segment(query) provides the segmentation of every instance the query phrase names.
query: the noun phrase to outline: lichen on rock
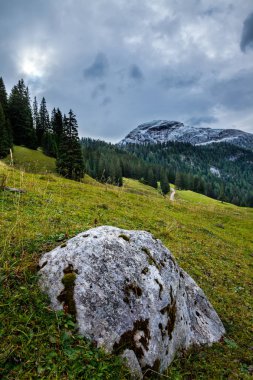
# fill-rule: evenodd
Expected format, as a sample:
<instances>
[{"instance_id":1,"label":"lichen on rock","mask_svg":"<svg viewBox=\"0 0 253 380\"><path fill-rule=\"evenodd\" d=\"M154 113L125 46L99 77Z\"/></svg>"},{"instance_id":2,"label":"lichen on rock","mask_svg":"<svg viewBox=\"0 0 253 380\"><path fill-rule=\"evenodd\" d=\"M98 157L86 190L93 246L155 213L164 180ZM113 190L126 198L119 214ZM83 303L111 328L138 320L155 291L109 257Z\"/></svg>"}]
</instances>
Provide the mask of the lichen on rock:
<instances>
[{"instance_id":1,"label":"lichen on rock","mask_svg":"<svg viewBox=\"0 0 253 380\"><path fill-rule=\"evenodd\" d=\"M108 351L123 355L129 363L134 363L136 376L141 379L140 367L144 373L151 370L163 372L168 366L178 350L184 350L193 345L210 344L219 340L225 332L221 321L202 291L190 276L179 267L170 252L158 239L154 239L150 233L143 231L128 231L108 226L102 226L83 232L66 242L66 246L57 248L43 255L40 261L40 282L42 289L49 295L53 309L63 309L74 316L80 333Z\"/></svg>"}]
</instances>

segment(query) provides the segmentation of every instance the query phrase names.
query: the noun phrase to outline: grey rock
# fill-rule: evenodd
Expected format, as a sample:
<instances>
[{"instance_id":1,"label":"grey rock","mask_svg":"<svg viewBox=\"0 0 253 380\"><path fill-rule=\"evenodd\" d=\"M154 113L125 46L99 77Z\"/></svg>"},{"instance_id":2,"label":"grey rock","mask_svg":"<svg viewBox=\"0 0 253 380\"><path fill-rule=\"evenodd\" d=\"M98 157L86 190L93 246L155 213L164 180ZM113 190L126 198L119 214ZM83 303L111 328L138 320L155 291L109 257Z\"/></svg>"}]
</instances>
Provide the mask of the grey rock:
<instances>
[{"instance_id":1,"label":"grey rock","mask_svg":"<svg viewBox=\"0 0 253 380\"><path fill-rule=\"evenodd\" d=\"M126 349L123 353L122 356L123 359L125 359L127 365L131 370L132 378L135 380L139 380L143 379L143 376L141 368L136 356L133 350Z\"/></svg>"},{"instance_id":2,"label":"grey rock","mask_svg":"<svg viewBox=\"0 0 253 380\"><path fill-rule=\"evenodd\" d=\"M44 254L40 261L40 283L43 290L49 295L52 307L56 310L64 308L76 316L79 333L95 342L109 352L125 355L129 362L138 362L143 372L149 369L162 372L169 366L178 350L186 349L192 345L210 344L219 341L225 332L224 328L217 314L202 291L190 276L179 267L168 249L148 232L125 230L109 226L102 226L83 232L50 252ZM69 277L73 282L66 284ZM137 358L133 360L133 352Z\"/></svg>"}]
</instances>

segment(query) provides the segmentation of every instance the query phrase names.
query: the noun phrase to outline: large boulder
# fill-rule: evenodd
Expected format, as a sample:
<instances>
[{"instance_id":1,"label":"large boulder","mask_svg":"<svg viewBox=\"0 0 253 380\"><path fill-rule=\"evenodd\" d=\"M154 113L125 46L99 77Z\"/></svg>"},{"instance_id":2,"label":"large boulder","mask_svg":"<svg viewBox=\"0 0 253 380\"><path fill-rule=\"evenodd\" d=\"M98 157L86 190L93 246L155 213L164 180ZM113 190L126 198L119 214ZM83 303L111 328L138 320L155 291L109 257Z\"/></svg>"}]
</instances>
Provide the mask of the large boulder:
<instances>
[{"instance_id":1,"label":"large boulder","mask_svg":"<svg viewBox=\"0 0 253 380\"><path fill-rule=\"evenodd\" d=\"M72 314L76 320L79 332L107 351L121 354L136 371L141 368L143 372L149 369L162 372L168 367L178 350L186 349L192 345L210 344L220 340L225 331L217 314L203 292L189 275L178 266L169 250L149 233L144 231L130 231L108 226L102 226L81 233L55 249L43 255L40 261L40 283L43 290L49 295L52 306L55 310L63 309Z\"/></svg>"}]
</instances>

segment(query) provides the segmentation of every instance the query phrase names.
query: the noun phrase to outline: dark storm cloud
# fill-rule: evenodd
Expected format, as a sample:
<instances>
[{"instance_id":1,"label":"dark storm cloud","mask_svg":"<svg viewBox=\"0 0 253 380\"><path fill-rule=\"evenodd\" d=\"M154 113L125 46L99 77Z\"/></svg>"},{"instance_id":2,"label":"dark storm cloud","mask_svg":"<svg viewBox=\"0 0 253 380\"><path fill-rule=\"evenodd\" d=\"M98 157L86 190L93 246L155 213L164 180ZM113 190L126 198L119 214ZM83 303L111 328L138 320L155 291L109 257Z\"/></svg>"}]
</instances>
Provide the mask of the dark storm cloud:
<instances>
[{"instance_id":1,"label":"dark storm cloud","mask_svg":"<svg viewBox=\"0 0 253 380\"><path fill-rule=\"evenodd\" d=\"M216 6L212 6L214 7L209 7L208 9L203 12L203 15L212 17L213 16L218 13L220 12L220 8Z\"/></svg>"},{"instance_id":2,"label":"dark storm cloud","mask_svg":"<svg viewBox=\"0 0 253 380\"><path fill-rule=\"evenodd\" d=\"M216 117L212 116L200 116L198 117L193 117L188 120L187 121L186 123L193 126L197 126L203 124L212 124L217 122L219 120Z\"/></svg>"},{"instance_id":3,"label":"dark storm cloud","mask_svg":"<svg viewBox=\"0 0 253 380\"><path fill-rule=\"evenodd\" d=\"M211 86L211 93L216 100L221 104L225 106L229 109L238 110L242 110L253 109L253 78L252 71L243 70L237 73L231 78L226 79L218 81Z\"/></svg>"},{"instance_id":4,"label":"dark storm cloud","mask_svg":"<svg viewBox=\"0 0 253 380\"><path fill-rule=\"evenodd\" d=\"M101 78L105 77L108 72L109 65L107 57L104 53L98 53L95 58L94 62L87 68L84 71L84 76L93 79Z\"/></svg>"},{"instance_id":5,"label":"dark storm cloud","mask_svg":"<svg viewBox=\"0 0 253 380\"><path fill-rule=\"evenodd\" d=\"M104 98L101 104L101 106L105 107L106 106L112 102L112 101L111 97L108 96Z\"/></svg>"},{"instance_id":6,"label":"dark storm cloud","mask_svg":"<svg viewBox=\"0 0 253 380\"><path fill-rule=\"evenodd\" d=\"M244 52L248 49L253 49L253 12L248 15L248 16L245 20L243 26L242 34L241 38L240 47L243 52Z\"/></svg>"},{"instance_id":7,"label":"dark storm cloud","mask_svg":"<svg viewBox=\"0 0 253 380\"><path fill-rule=\"evenodd\" d=\"M213 0L159 0L153 1L103 0L95 1L71 0L15 0L3 1L0 8L0 73L3 77L8 90L23 76L30 89L31 99L36 95L39 101L44 95L50 112L54 106L59 106L64 114L72 107L78 119L80 135L109 140L116 142L138 124L155 119L174 119L180 121L191 120L196 123L210 123L216 119L215 127L230 127L234 124L249 131L253 124L252 90L253 64L251 50L252 0L244 0L233 4L228 0L220 0L218 4L214 4ZM237 48L241 37L241 50Z\"/></svg>"},{"instance_id":8,"label":"dark storm cloud","mask_svg":"<svg viewBox=\"0 0 253 380\"><path fill-rule=\"evenodd\" d=\"M187 74L180 74L170 73L172 74L167 74L163 76L159 83L162 87L166 89L177 88L177 89L187 87L191 87L197 84L198 83L200 78L200 74L195 74L191 75Z\"/></svg>"},{"instance_id":9,"label":"dark storm cloud","mask_svg":"<svg viewBox=\"0 0 253 380\"><path fill-rule=\"evenodd\" d=\"M130 78L131 78L137 81L141 81L144 77L143 73L142 72L142 71L138 65L134 64L130 66L129 73Z\"/></svg>"},{"instance_id":10,"label":"dark storm cloud","mask_svg":"<svg viewBox=\"0 0 253 380\"><path fill-rule=\"evenodd\" d=\"M96 98L102 95L103 95L106 90L107 87L105 83L99 83L99 84L95 86L91 94L93 98Z\"/></svg>"}]
</instances>

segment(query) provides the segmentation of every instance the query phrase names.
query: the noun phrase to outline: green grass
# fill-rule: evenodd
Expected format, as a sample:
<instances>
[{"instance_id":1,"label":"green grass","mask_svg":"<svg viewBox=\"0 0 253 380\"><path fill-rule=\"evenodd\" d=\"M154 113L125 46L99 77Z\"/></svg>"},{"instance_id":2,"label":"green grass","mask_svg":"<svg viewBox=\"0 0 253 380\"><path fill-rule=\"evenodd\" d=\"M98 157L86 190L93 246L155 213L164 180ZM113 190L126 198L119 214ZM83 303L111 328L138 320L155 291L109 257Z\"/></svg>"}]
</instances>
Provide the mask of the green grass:
<instances>
[{"instance_id":1,"label":"green grass","mask_svg":"<svg viewBox=\"0 0 253 380\"><path fill-rule=\"evenodd\" d=\"M18 146L14 146L13 153L13 158L15 167L21 169L22 171L36 173L43 173L47 172L50 173L55 172L56 168L55 167L55 159L47 156L43 154L41 150L34 150L28 149L24 147ZM5 164L10 164L10 156L4 159Z\"/></svg>"},{"instance_id":2,"label":"green grass","mask_svg":"<svg viewBox=\"0 0 253 380\"><path fill-rule=\"evenodd\" d=\"M100 184L86 176L83 184L67 180L52 174L26 173L1 164L0 174L7 174L7 186L18 187L26 190L25 194L5 192L0 193L0 332L0 373L4 379L125 379L129 376L118 358L98 350L78 335L70 317L51 311L47 298L40 292L37 282L37 264L40 256L76 234L96 225L114 225L122 228L147 230L159 238L172 251L178 262L197 282L203 289L224 323L227 333L225 340L210 347L195 348L176 359L165 374L171 379L250 379L253 351L252 337L253 331L253 284L252 280L253 260L253 210L219 202L189 191L177 191L174 203L163 197L153 189L136 181L127 179L123 188Z\"/></svg>"}]
</instances>

